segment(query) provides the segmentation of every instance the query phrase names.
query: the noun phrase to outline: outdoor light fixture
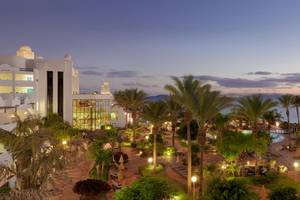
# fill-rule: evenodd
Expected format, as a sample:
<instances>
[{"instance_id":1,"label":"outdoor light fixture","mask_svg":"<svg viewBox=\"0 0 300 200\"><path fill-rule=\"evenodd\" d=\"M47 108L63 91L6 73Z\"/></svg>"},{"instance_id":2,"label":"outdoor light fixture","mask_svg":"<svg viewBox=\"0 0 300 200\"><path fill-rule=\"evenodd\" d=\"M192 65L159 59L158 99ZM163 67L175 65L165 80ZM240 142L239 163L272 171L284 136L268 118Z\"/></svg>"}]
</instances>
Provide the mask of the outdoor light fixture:
<instances>
[{"instance_id":1,"label":"outdoor light fixture","mask_svg":"<svg viewBox=\"0 0 300 200\"><path fill-rule=\"evenodd\" d=\"M151 157L148 158L148 162L150 165L153 161L153 158Z\"/></svg>"},{"instance_id":2,"label":"outdoor light fixture","mask_svg":"<svg viewBox=\"0 0 300 200\"><path fill-rule=\"evenodd\" d=\"M196 189L195 184L197 181L197 175L196 177L195 175L191 177L191 179L193 186L193 193L192 191L193 196L193 200L197 199L196 198Z\"/></svg>"},{"instance_id":3,"label":"outdoor light fixture","mask_svg":"<svg viewBox=\"0 0 300 200\"><path fill-rule=\"evenodd\" d=\"M298 168L299 166L299 162L295 161L293 164L294 168Z\"/></svg>"},{"instance_id":4,"label":"outdoor light fixture","mask_svg":"<svg viewBox=\"0 0 300 200\"><path fill-rule=\"evenodd\" d=\"M66 139L65 141L64 139L62 142L63 145L66 145L67 143Z\"/></svg>"},{"instance_id":5,"label":"outdoor light fixture","mask_svg":"<svg viewBox=\"0 0 300 200\"><path fill-rule=\"evenodd\" d=\"M191 179L192 183L198 182L197 181L197 177L196 176L192 176Z\"/></svg>"},{"instance_id":6,"label":"outdoor light fixture","mask_svg":"<svg viewBox=\"0 0 300 200\"><path fill-rule=\"evenodd\" d=\"M145 138L147 141L149 139L149 135L146 135Z\"/></svg>"}]
</instances>

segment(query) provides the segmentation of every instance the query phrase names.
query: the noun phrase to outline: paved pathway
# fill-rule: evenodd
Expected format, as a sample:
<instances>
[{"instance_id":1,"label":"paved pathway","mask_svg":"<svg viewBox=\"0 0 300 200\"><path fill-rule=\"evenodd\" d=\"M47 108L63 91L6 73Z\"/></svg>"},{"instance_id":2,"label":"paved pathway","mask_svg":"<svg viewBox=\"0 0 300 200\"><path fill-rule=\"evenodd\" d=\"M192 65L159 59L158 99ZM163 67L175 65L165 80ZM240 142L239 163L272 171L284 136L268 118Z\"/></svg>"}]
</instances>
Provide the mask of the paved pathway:
<instances>
[{"instance_id":1,"label":"paved pathway","mask_svg":"<svg viewBox=\"0 0 300 200\"><path fill-rule=\"evenodd\" d=\"M77 181L85 179L89 177L89 172L92 167L93 163L93 162L87 159L85 154L80 158L78 159L74 162L69 163L65 170L58 174L54 176L54 187L60 191L60 193L56 196L49 199L52 200L79 200L79 195L73 193L72 189L74 185Z\"/></svg>"}]
</instances>

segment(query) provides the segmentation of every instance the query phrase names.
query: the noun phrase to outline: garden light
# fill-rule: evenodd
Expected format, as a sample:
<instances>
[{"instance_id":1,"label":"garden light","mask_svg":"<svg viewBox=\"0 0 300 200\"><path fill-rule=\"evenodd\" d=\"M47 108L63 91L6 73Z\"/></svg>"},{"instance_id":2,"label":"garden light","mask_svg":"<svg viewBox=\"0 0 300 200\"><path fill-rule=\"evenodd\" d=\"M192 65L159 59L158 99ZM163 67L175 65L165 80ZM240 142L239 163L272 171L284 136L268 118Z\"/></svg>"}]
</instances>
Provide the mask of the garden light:
<instances>
[{"instance_id":1,"label":"garden light","mask_svg":"<svg viewBox=\"0 0 300 200\"><path fill-rule=\"evenodd\" d=\"M298 168L299 166L299 162L295 161L293 164L294 168Z\"/></svg>"},{"instance_id":2,"label":"garden light","mask_svg":"<svg viewBox=\"0 0 300 200\"><path fill-rule=\"evenodd\" d=\"M150 165L153 161L153 158L151 157L148 158L148 162Z\"/></svg>"},{"instance_id":3,"label":"garden light","mask_svg":"<svg viewBox=\"0 0 300 200\"><path fill-rule=\"evenodd\" d=\"M197 182L197 177L196 176L192 176L191 179L191 180L193 183Z\"/></svg>"}]
</instances>

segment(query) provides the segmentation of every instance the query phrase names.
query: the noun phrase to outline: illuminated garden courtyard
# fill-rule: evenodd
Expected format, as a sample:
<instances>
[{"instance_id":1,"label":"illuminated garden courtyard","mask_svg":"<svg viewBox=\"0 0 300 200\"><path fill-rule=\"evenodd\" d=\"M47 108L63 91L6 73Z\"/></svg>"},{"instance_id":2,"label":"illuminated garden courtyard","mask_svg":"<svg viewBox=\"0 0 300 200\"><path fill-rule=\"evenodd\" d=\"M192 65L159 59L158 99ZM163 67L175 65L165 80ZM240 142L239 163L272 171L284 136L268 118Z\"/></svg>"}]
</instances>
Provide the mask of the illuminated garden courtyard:
<instances>
[{"instance_id":1,"label":"illuminated garden courtyard","mask_svg":"<svg viewBox=\"0 0 300 200\"><path fill-rule=\"evenodd\" d=\"M57 114L51 114L43 118L33 115L21 120L15 112L15 126L11 131L1 129L1 144L11 160L1 164L1 199L55 199L59 200L74 199L158 200L169 199L252 199L296 199L300 188L300 177L299 124L290 122L290 112L297 112L300 104L299 96L283 95L275 99L254 95L237 98L225 96L214 90L207 84L203 84L191 76L185 76L181 78L173 78L173 83L164 87L171 94L154 100L141 90L135 89L127 89L114 92L114 106L122 108L126 117L126 122L124 128L118 128L108 123L100 129L92 130L73 128ZM281 107L286 111L284 117L276 110Z\"/></svg>"}]
</instances>

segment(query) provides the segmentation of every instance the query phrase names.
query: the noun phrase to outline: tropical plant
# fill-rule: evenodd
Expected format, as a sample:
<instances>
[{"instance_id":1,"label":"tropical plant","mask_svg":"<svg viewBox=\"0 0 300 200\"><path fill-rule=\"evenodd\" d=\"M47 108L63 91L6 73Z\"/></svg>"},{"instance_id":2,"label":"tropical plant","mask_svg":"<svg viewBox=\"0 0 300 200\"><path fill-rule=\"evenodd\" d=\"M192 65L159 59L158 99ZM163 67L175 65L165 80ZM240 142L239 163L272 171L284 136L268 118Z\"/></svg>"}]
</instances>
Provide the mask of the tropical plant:
<instances>
[{"instance_id":1,"label":"tropical plant","mask_svg":"<svg viewBox=\"0 0 300 200\"><path fill-rule=\"evenodd\" d=\"M208 182L207 189L205 196L205 200L251 200L258 199L256 195L255 194L250 192L244 183L235 179L231 180L227 180L219 177L214 177L213 179Z\"/></svg>"},{"instance_id":2,"label":"tropical plant","mask_svg":"<svg viewBox=\"0 0 300 200\"><path fill-rule=\"evenodd\" d=\"M289 108L291 107L293 103L294 97L291 95L285 94L287 95L282 95L282 96L278 98L278 100L280 104L285 110L287 118L288 128L287 126L289 132L290 127L290 112Z\"/></svg>"},{"instance_id":3,"label":"tropical plant","mask_svg":"<svg viewBox=\"0 0 300 200\"><path fill-rule=\"evenodd\" d=\"M178 130L177 129L177 134L179 138L179 139L186 140L187 140L187 126L185 122L184 122L182 123L181 123ZM196 140L198 133L198 126L197 121L193 120L190 123L190 128L191 140Z\"/></svg>"},{"instance_id":4,"label":"tropical plant","mask_svg":"<svg viewBox=\"0 0 300 200\"><path fill-rule=\"evenodd\" d=\"M290 187L286 187L284 188L279 188L275 190L270 193L269 198L271 200L298 200L300 199L298 195L297 194L297 190L294 188Z\"/></svg>"},{"instance_id":5,"label":"tropical plant","mask_svg":"<svg viewBox=\"0 0 300 200\"><path fill-rule=\"evenodd\" d=\"M281 118L280 112L279 114L276 110L272 110L270 111L269 111L264 114L263 113L262 119L266 121L267 123L268 121L268 128L267 128L270 133L271 127L271 125L273 125L277 122L275 121L279 121Z\"/></svg>"},{"instance_id":6,"label":"tropical plant","mask_svg":"<svg viewBox=\"0 0 300 200\"><path fill-rule=\"evenodd\" d=\"M213 124L217 132L217 137L220 139L218 140L222 140L224 131L226 130L231 118L230 115L226 115L219 113L214 117L213 122Z\"/></svg>"},{"instance_id":7,"label":"tropical plant","mask_svg":"<svg viewBox=\"0 0 300 200\"><path fill-rule=\"evenodd\" d=\"M174 81L174 85L166 85L165 88L173 96L178 103L179 104L183 106L184 118L187 128L187 136L188 148L187 146L188 151L187 160L188 160L187 179L187 183L188 193L191 193L191 187L192 165L192 160L191 143L190 124L193 118L192 112L193 108L193 96L195 95L195 91L197 91L200 85L199 81L194 79L193 76L189 75L191 76L185 76L181 79L176 77L172 77L173 81Z\"/></svg>"},{"instance_id":8,"label":"tropical plant","mask_svg":"<svg viewBox=\"0 0 300 200\"><path fill-rule=\"evenodd\" d=\"M6 172L11 175L15 175L17 179L17 188L22 190L27 189L40 189L48 182L50 177L54 173L53 169L60 170L64 164L63 147L61 143L57 138L54 131L40 126L41 122L35 119L33 120L28 119L23 122L19 121L17 127L13 134L0 129L0 141L11 154L13 159L13 166L0 166L0 173L4 177Z\"/></svg>"},{"instance_id":9,"label":"tropical plant","mask_svg":"<svg viewBox=\"0 0 300 200\"><path fill-rule=\"evenodd\" d=\"M252 131L255 137L258 138L258 134L259 130L258 129L258 120L262 119L263 115L272 109L277 105L277 103L268 98L264 99L261 95L254 95L250 96L244 97L238 100L238 104L236 106L237 115L239 116L250 123L252 127ZM256 162L255 167L256 175L258 172L258 156L256 156Z\"/></svg>"},{"instance_id":10,"label":"tropical plant","mask_svg":"<svg viewBox=\"0 0 300 200\"><path fill-rule=\"evenodd\" d=\"M115 200L156 200L171 199L175 196L179 196L178 193L180 192L176 187L172 185L167 181L166 180L159 177L143 177L132 184L131 187L125 187L116 193L115 194ZM183 194L181 200L187 200L187 199Z\"/></svg>"},{"instance_id":11,"label":"tropical plant","mask_svg":"<svg viewBox=\"0 0 300 200\"><path fill-rule=\"evenodd\" d=\"M117 104L124 108L124 110L131 113L132 117L132 126L135 127L137 126L138 119L139 115L142 111L144 104L145 106L147 95L144 91L136 89L126 89L124 90L115 92L115 96ZM135 128L133 128L133 141L135 144Z\"/></svg>"},{"instance_id":12,"label":"tropical plant","mask_svg":"<svg viewBox=\"0 0 300 200\"><path fill-rule=\"evenodd\" d=\"M155 102L151 102L145 105L143 112L143 118L148 121L153 125L153 132L152 130L153 136L153 160L154 170L156 169L157 161L157 146L156 148L157 143L156 138L157 136L157 132L159 132L161 126L168 118L168 112L167 107L165 102L161 101L157 101Z\"/></svg>"},{"instance_id":13,"label":"tropical plant","mask_svg":"<svg viewBox=\"0 0 300 200\"><path fill-rule=\"evenodd\" d=\"M165 102L166 102L167 110L168 110L169 120L171 121L172 125L172 146L175 147L175 138L177 123L179 117L182 112L182 106L176 101L174 96L169 96Z\"/></svg>"},{"instance_id":14,"label":"tropical plant","mask_svg":"<svg viewBox=\"0 0 300 200\"><path fill-rule=\"evenodd\" d=\"M297 123L299 129L300 127L300 118L299 114L300 100L300 96L295 96L294 95L292 104L293 106L296 110L297 118Z\"/></svg>"},{"instance_id":15,"label":"tropical plant","mask_svg":"<svg viewBox=\"0 0 300 200\"><path fill-rule=\"evenodd\" d=\"M205 164L203 163L206 140L206 135L209 125L212 121L219 113L222 110L230 104L230 99L220 95L220 92L211 90L209 85L205 85L201 87L198 87L195 94L192 98L193 103L192 104L192 112L194 117L198 124L199 129L198 136L198 142L200 146L200 161L199 166L200 182L199 193L200 197L203 195L204 179L203 169Z\"/></svg>"},{"instance_id":16,"label":"tropical plant","mask_svg":"<svg viewBox=\"0 0 300 200\"><path fill-rule=\"evenodd\" d=\"M94 165L90 171L90 176L95 179L100 179L106 181L108 180L109 172L110 165L112 160L112 147L114 147L110 144L114 143L111 138L106 135L104 135L100 137L93 141L89 147L89 155L90 159L94 160Z\"/></svg>"},{"instance_id":17,"label":"tropical plant","mask_svg":"<svg viewBox=\"0 0 300 200\"><path fill-rule=\"evenodd\" d=\"M243 97L238 100L238 104L236 106L237 115L238 115L242 118L250 123L252 127L253 134L257 134L258 133L258 129L257 125L259 120L262 119L263 115L270 111L272 109L277 105L277 103L268 98L264 99L261 95L253 95L251 96Z\"/></svg>"}]
</instances>

